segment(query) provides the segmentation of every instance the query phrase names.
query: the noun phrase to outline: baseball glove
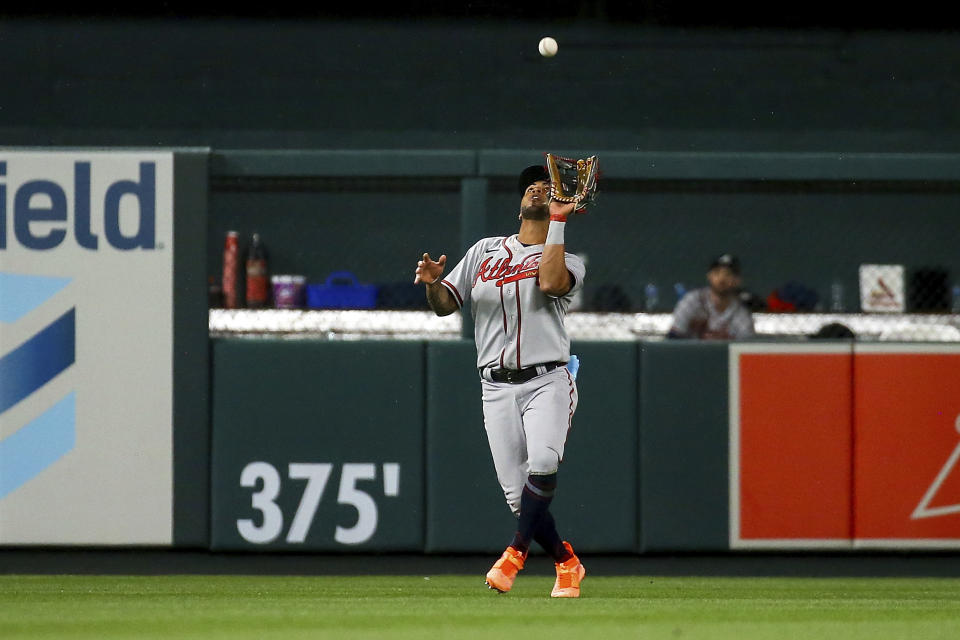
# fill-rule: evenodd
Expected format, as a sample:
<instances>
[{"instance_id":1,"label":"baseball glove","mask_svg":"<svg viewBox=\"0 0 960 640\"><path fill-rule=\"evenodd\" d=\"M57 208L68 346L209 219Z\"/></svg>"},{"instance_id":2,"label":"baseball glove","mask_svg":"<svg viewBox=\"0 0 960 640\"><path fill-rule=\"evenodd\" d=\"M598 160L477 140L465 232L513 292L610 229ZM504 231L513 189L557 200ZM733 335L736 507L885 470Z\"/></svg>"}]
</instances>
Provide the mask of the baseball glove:
<instances>
[{"instance_id":1,"label":"baseball glove","mask_svg":"<svg viewBox=\"0 0 960 640\"><path fill-rule=\"evenodd\" d=\"M546 153L547 166L551 181L551 198L556 201L568 203L575 203L575 212L580 213L584 212L589 205L595 204L598 164L597 157L593 156L583 159L571 159Z\"/></svg>"}]
</instances>

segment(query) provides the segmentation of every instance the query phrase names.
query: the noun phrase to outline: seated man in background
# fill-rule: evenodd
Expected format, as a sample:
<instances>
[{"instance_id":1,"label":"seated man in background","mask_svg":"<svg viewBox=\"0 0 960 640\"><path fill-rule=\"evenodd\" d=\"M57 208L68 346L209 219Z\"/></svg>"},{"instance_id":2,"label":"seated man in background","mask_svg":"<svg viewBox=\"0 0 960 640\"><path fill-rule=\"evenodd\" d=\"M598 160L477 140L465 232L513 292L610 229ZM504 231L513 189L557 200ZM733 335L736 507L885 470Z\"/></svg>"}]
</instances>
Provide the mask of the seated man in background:
<instances>
[{"instance_id":1,"label":"seated man in background","mask_svg":"<svg viewBox=\"0 0 960 640\"><path fill-rule=\"evenodd\" d=\"M712 261L707 272L708 287L693 290L684 295L674 308L672 325L666 337L672 338L715 339L740 339L753 337L755 333L752 314L740 301L739 296L741 280L739 259L729 254L722 254Z\"/></svg>"}]
</instances>

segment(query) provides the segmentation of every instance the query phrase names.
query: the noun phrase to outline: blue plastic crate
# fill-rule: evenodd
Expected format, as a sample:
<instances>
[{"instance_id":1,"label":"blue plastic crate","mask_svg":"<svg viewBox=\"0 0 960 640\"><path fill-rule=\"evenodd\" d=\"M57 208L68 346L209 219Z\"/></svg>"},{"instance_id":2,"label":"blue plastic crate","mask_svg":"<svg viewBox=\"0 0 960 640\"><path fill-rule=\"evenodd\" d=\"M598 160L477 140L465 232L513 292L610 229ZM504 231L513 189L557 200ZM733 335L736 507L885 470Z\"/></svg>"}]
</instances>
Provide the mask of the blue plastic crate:
<instances>
[{"instance_id":1,"label":"blue plastic crate","mask_svg":"<svg viewBox=\"0 0 960 640\"><path fill-rule=\"evenodd\" d=\"M308 284L306 288L307 306L313 309L371 309L375 307L378 287L374 285L358 283L355 275L347 271L339 271L330 274L323 284Z\"/></svg>"}]
</instances>

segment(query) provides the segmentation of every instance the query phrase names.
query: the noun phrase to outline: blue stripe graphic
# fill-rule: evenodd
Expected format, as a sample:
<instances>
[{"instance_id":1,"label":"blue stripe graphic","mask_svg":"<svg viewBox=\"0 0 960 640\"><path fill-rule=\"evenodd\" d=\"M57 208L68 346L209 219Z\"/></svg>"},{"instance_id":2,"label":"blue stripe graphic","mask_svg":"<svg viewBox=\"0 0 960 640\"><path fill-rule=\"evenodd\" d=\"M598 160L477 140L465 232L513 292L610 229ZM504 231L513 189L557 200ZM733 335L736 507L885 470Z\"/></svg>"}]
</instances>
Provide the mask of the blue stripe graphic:
<instances>
[{"instance_id":1,"label":"blue stripe graphic","mask_svg":"<svg viewBox=\"0 0 960 640\"><path fill-rule=\"evenodd\" d=\"M40 416L0 442L0 499L32 479L75 447L76 440L76 406L75 393L71 392Z\"/></svg>"},{"instance_id":2,"label":"blue stripe graphic","mask_svg":"<svg viewBox=\"0 0 960 640\"><path fill-rule=\"evenodd\" d=\"M75 362L75 308L69 311L17 348L0 358L0 414L41 387L65 369Z\"/></svg>"},{"instance_id":3,"label":"blue stripe graphic","mask_svg":"<svg viewBox=\"0 0 960 640\"><path fill-rule=\"evenodd\" d=\"M13 323L43 303L65 287L72 279L40 276L34 276L6 273L0 273L0 323Z\"/></svg>"}]
</instances>

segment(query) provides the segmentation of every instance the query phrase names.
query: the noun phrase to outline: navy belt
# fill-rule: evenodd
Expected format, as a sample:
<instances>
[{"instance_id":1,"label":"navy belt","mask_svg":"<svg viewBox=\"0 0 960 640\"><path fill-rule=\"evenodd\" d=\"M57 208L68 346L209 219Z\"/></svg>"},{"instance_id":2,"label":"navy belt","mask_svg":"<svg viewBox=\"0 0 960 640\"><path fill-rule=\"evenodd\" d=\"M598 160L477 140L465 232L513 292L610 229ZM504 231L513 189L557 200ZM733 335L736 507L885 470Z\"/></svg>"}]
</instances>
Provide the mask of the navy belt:
<instances>
[{"instance_id":1,"label":"navy belt","mask_svg":"<svg viewBox=\"0 0 960 640\"><path fill-rule=\"evenodd\" d=\"M557 368L565 365L565 363L557 362L553 362L524 368L519 370L509 369L492 369L489 371L490 379L495 382L517 384L524 383L539 375L544 374Z\"/></svg>"}]
</instances>

